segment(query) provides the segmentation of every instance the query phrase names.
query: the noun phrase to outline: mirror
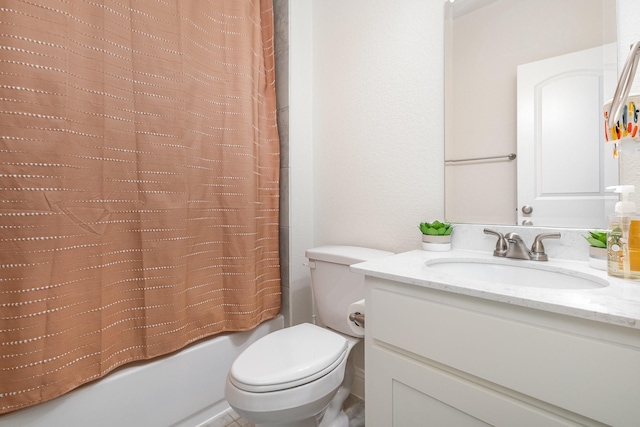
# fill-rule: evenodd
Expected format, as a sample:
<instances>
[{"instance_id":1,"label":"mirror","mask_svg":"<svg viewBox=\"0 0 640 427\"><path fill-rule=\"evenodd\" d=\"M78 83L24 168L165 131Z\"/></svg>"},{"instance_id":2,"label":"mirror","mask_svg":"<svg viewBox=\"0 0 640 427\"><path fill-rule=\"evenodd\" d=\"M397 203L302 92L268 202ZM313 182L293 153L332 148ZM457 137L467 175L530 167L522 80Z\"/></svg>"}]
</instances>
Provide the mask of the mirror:
<instances>
[{"instance_id":1,"label":"mirror","mask_svg":"<svg viewBox=\"0 0 640 427\"><path fill-rule=\"evenodd\" d=\"M604 144L602 104L613 95L617 78L616 17L616 0L456 0L445 5L445 218L450 222L557 227L599 228L606 226L606 214L612 212L617 196L605 190L606 186L616 184L618 179L618 161L612 157L612 147Z\"/></svg>"}]
</instances>

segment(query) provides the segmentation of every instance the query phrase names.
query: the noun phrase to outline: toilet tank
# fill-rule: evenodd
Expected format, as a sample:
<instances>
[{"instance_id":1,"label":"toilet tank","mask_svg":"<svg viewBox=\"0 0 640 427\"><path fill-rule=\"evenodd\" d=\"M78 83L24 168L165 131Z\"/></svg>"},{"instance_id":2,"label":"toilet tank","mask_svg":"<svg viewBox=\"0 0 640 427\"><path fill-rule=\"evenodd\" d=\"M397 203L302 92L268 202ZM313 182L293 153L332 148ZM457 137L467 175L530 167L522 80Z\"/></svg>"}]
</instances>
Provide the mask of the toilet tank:
<instances>
[{"instance_id":1,"label":"toilet tank","mask_svg":"<svg viewBox=\"0 0 640 427\"><path fill-rule=\"evenodd\" d=\"M336 331L349 335L354 335L348 324L348 309L351 304L364 298L364 276L350 271L349 266L353 264L392 255L392 252L354 246L324 246L310 249L304 253L309 260L312 285L317 314L322 324Z\"/></svg>"}]
</instances>

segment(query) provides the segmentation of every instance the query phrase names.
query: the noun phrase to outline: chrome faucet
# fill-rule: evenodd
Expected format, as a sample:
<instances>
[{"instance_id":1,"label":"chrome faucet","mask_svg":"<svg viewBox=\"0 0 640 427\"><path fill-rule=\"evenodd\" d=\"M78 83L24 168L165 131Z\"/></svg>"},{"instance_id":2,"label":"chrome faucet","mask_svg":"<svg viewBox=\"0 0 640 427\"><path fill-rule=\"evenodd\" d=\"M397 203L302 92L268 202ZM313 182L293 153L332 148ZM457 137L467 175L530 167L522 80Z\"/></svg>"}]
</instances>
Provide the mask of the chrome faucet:
<instances>
[{"instance_id":1,"label":"chrome faucet","mask_svg":"<svg viewBox=\"0 0 640 427\"><path fill-rule=\"evenodd\" d=\"M505 257L509 258L522 259L531 259L531 253L522 239L518 234L514 232L510 232L505 235L505 239L508 244L508 248Z\"/></svg>"},{"instance_id":2,"label":"chrome faucet","mask_svg":"<svg viewBox=\"0 0 640 427\"><path fill-rule=\"evenodd\" d=\"M484 229L484 233L494 235L498 237L495 250L492 255L499 257L540 261L548 261L548 256L545 252L542 240L548 238L561 238L561 233L542 233L536 236L530 251L521 237L516 232L509 232L503 236L501 233L488 229Z\"/></svg>"}]
</instances>

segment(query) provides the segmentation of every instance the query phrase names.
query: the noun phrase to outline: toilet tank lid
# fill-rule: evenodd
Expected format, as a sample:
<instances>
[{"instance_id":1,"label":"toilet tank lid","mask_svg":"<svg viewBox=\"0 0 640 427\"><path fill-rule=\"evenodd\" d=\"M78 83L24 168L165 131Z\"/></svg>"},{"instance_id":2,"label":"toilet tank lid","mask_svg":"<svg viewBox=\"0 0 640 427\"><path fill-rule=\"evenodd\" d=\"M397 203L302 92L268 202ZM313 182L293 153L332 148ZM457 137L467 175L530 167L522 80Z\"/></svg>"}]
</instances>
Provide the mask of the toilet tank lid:
<instances>
[{"instance_id":1,"label":"toilet tank lid","mask_svg":"<svg viewBox=\"0 0 640 427\"><path fill-rule=\"evenodd\" d=\"M308 249L306 250L305 255L309 260L323 261L347 265L351 265L357 263L393 255L395 255L391 252L355 246L347 246L329 245Z\"/></svg>"}]
</instances>

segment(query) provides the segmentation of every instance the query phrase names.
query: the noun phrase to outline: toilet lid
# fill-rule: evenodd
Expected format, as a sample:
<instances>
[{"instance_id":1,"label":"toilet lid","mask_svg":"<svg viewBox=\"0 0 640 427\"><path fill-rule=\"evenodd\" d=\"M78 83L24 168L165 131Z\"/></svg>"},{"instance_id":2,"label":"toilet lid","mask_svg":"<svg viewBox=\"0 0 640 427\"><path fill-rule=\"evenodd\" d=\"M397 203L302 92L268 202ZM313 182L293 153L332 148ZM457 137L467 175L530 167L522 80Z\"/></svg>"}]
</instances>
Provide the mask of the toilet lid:
<instances>
[{"instance_id":1,"label":"toilet lid","mask_svg":"<svg viewBox=\"0 0 640 427\"><path fill-rule=\"evenodd\" d=\"M346 356L348 352L347 340L339 334L311 324L305 323L274 332L258 340L241 353L231 366L230 375L231 382L239 388L247 391L260 392L282 390L311 382L334 369Z\"/></svg>"}]
</instances>

